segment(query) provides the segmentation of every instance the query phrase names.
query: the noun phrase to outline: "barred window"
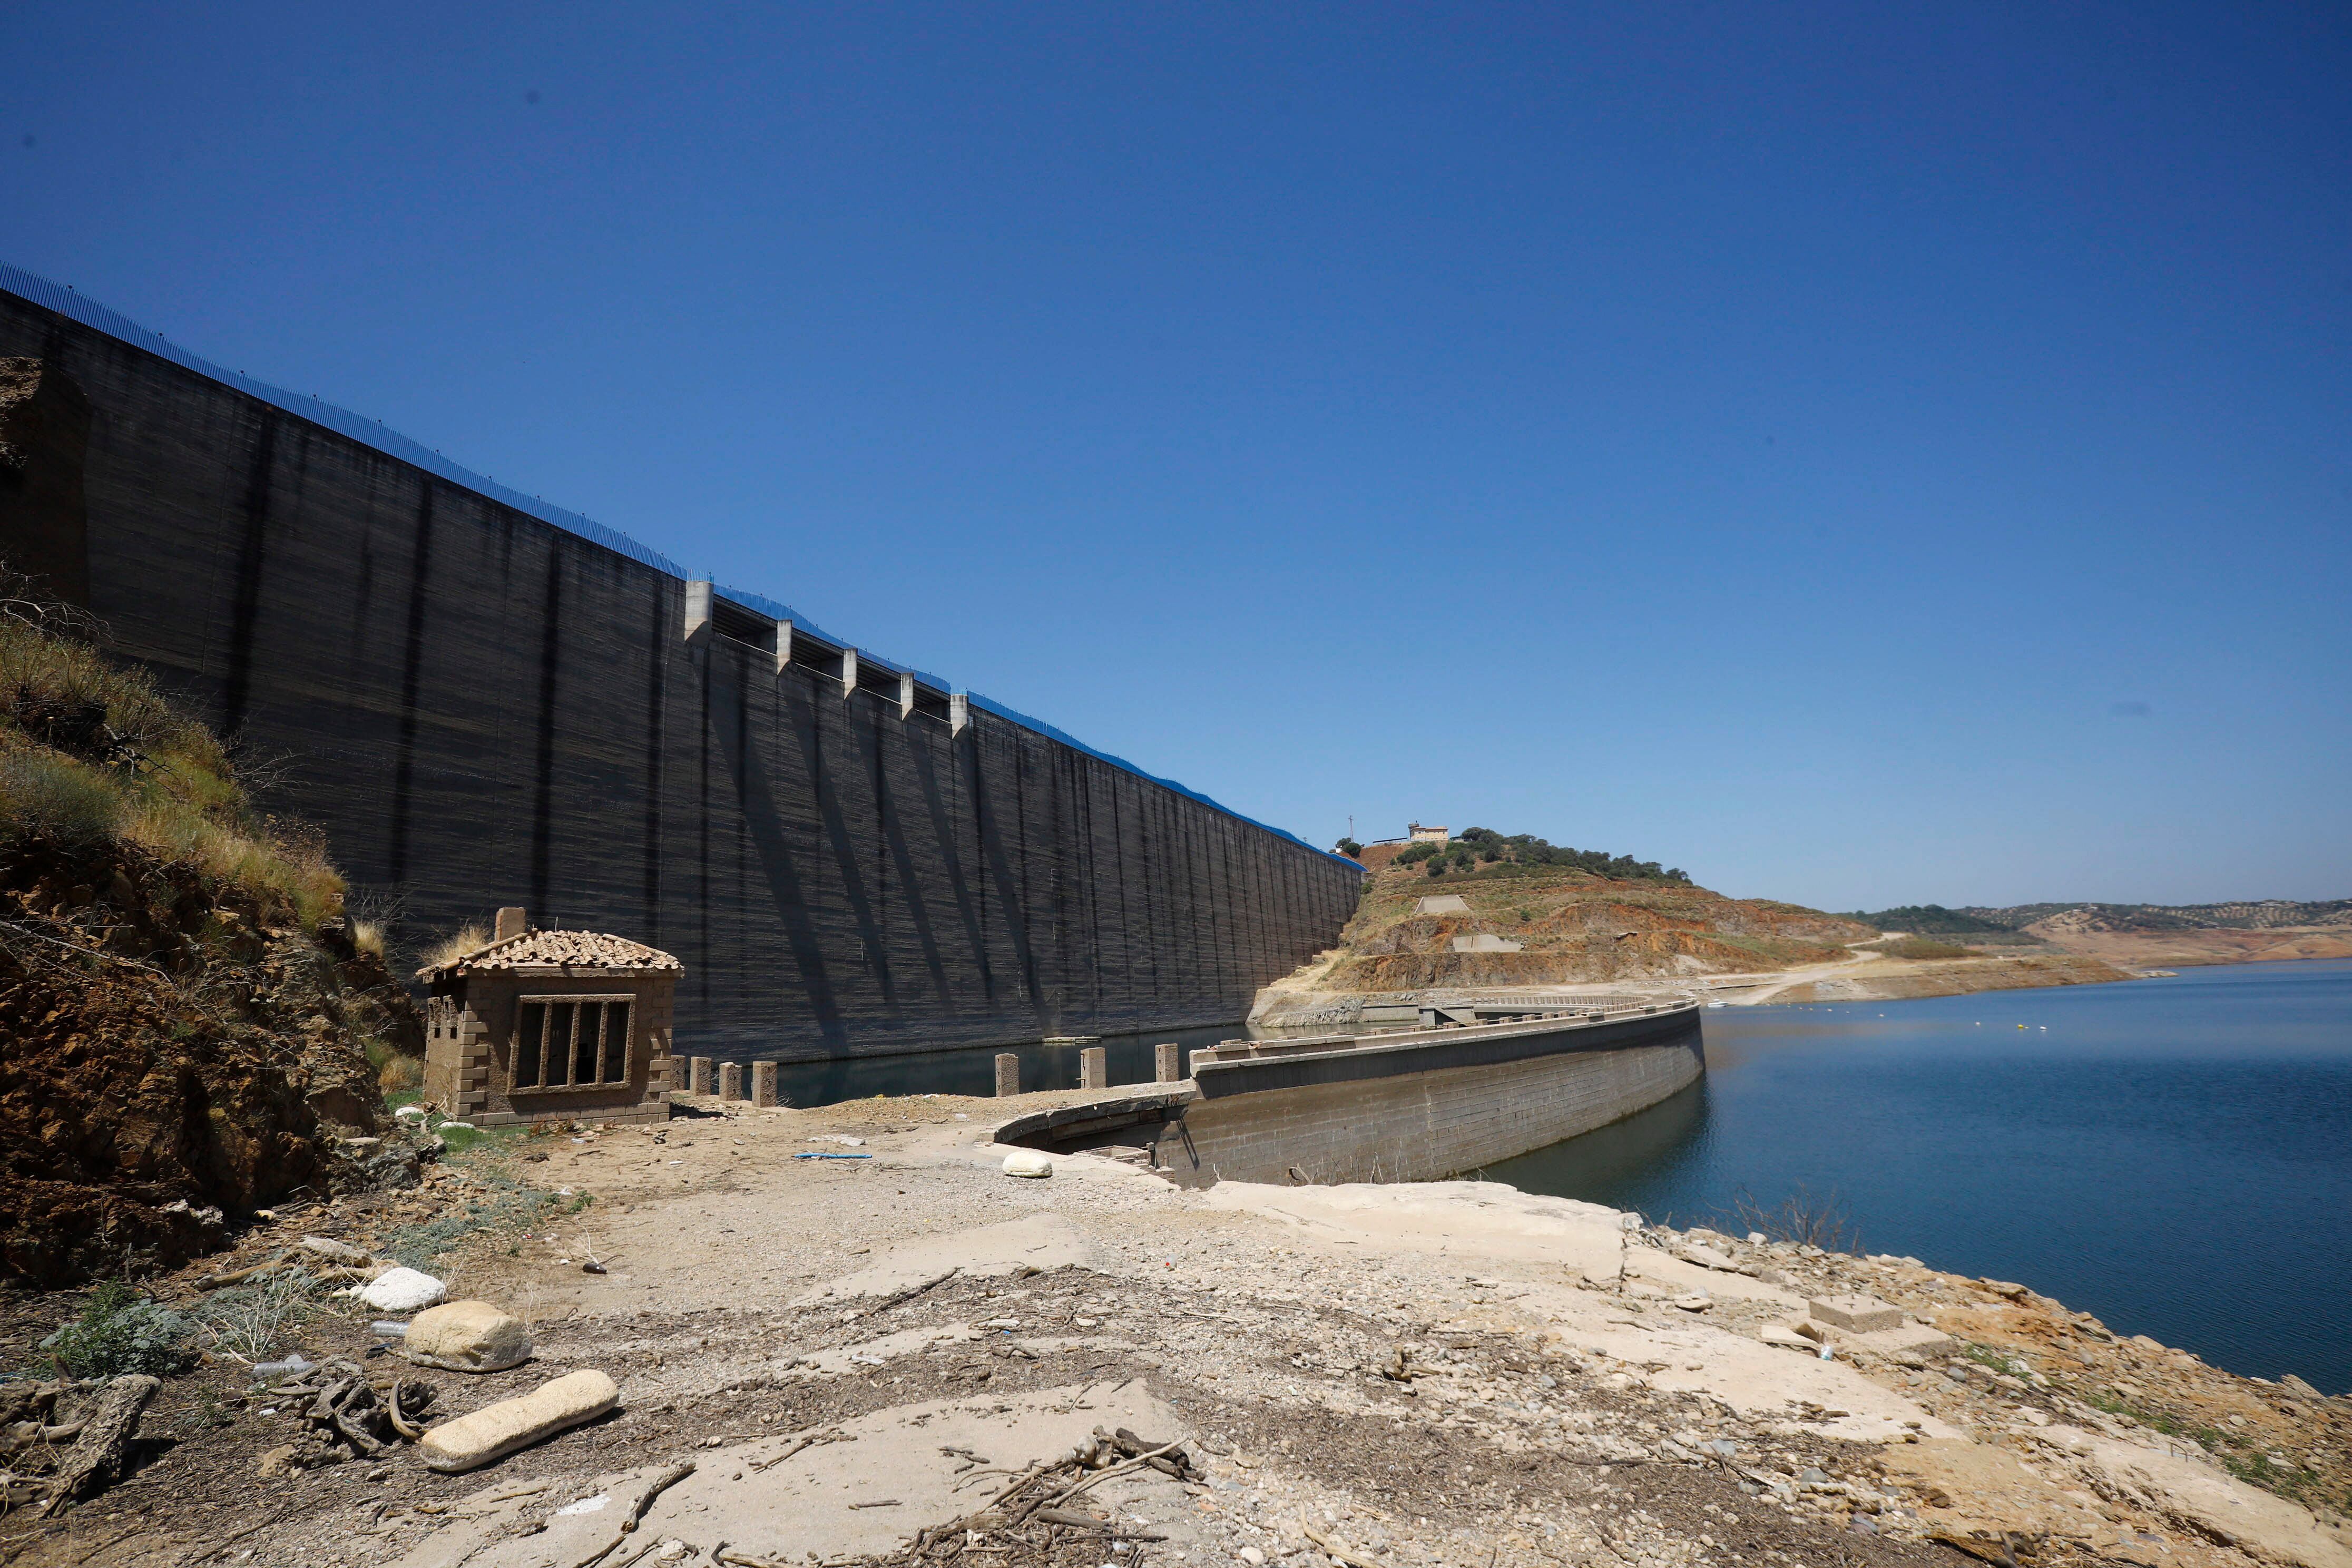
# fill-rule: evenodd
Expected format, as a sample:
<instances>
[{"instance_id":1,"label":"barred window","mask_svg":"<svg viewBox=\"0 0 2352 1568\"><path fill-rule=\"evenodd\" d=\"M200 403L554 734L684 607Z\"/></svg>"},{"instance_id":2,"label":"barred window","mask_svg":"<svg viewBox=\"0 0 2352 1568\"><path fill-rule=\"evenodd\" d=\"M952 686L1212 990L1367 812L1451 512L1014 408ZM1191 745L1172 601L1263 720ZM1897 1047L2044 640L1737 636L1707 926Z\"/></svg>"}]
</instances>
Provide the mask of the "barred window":
<instances>
[{"instance_id":1,"label":"barred window","mask_svg":"<svg viewBox=\"0 0 2352 1568\"><path fill-rule=\"evenodd\" d=\"M625 996L524 997L520 1004L511 1055L513 1088L520 1089L587 1088L627 1083L630 1076L630 1027L633 999Z\"/></svg>"}]
</instances>

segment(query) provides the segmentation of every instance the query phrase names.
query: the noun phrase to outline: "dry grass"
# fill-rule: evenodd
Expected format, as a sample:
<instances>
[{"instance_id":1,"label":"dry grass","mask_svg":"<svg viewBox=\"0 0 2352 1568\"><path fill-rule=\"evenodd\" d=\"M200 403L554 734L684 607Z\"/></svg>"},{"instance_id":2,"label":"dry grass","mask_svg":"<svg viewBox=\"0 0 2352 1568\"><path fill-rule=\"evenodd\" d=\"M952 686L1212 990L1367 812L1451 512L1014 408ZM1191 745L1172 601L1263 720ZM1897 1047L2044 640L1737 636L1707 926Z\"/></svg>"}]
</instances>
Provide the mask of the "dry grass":
<instances>
[{"instance_id":1,"label":"dry grass","mask_svg":"<svg viewBox=\"0 0 2352 1568\"><path fill-rule=\"evenodd\" d=\"M250 1364L268 1360L314 1309L310 1294L320 1282L303 1269L298 1268L264 1276L253 1284L227 1289L208 1300L198 1315L212 1332L213 1348Z\"/></svg>"},{"instance_id":2,"label":"dry grass","mask_svg":"<svg viewBox=\"0 0 2352 1568\"><path fill-rule=\"evenodd\" d=\"M420 954L420 965L424 967L438 967L486 947L491 942L489 929L478 923L469 923L425 949Z\"/></svg>"},{"instance_id":3,"label":"dry grass","mask_svg":"<svg viewBox=\"0 0 2352 1568\"><path fill-rule=\"evenodd\" d=\"M1734 1211L1738 1224L1751 1232L1760 1232L1773 1240L1819 1247L1825 1252L1862 1255L1861 1236L1841 1194L1834 1188L1825 1196L1815 1196L1801 1182L1776 1206L1767 1206L1743 1186L1736 1195Z\"/></svg>"},{"instance_id":4,"label":"dry grass","mask_svg":"<svg viewBox=\"0 0 2352 1568\"><path fill-rule=\"evenodd\" d=\"M422 1088L425 1064L421 1057L409 1055L382 1042L371 1040L365 1047L368 1061L376 1071L378 1087L389 1095Z\"/></svg>"},{"instance_id":5,"label":"dry grass","mask_svg":"<svg viewBox=\"0 0 2352 1568\"><path fill-rule=\"evenodd\" d=\"M141 850L161 861L191 867L212 882L243 887L263 907L291 914L307 928L341 910L344 887L317 834L268 820L256 810L226 751L204 726L174 710L142 670L115 664L91 640L98 629L85 616L32 599L17 579L0 567L0 844L33 838L82 850L108 842Z\"/></svg>"}]
</instances>

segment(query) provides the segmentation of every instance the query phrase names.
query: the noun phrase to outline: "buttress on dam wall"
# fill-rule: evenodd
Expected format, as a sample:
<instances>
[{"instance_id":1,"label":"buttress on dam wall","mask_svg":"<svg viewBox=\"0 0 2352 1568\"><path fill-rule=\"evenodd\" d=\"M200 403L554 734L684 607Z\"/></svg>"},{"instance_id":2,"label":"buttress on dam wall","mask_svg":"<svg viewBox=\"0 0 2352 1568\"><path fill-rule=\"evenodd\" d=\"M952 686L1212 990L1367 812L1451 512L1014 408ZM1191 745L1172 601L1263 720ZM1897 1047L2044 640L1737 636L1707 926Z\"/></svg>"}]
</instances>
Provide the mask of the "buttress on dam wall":
<instances>
[{"instance_id":1,"label":"buttress on dam wall","mask_svg":"<svg viewBox=\"0 0 2352 1568\"><path fill-rule=\"evenodd\" d=\"M679 1050L803 1061L1213 1024L1242 1018L1255 989L1335 942L1359 896L1357 868L1002 709L797 624L782 605L688 581L635 542L478 479L356 416L222 373L56 285L0 267L0 353L39 387L15 408L16 470L0 476L0 557L84 592L115 646L255 756L286 761L268 804L320 826L355 891L397 901L406 933L448 930L519 901L538 925L608 930L677 953L687 968L676 1002Z\"/></svg>"}]
</instances>

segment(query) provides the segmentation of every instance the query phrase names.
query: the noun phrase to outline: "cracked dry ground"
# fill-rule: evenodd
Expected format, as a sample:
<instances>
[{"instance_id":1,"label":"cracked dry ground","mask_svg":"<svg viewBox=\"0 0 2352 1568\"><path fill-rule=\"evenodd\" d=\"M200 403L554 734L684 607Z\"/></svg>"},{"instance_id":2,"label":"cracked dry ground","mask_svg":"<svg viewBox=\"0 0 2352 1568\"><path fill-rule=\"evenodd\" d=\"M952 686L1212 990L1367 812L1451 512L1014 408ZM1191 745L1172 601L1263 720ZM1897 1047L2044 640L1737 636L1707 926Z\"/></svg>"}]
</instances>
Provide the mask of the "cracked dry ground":
<instances>
[{"instance_id":1,"label":"cracked dry ground","mask_svg":"<svg viewBox=\"0 0 2352 1568\"><path fill-rule=\"evenodd\" d=\"M618 1413L467 1476L435 1476L406 1448L383 1460L265 1475L293 1430L215 1368L173 1386L143 1469L59 1524L0 1524L0 1557L11 1563L535 1565L847 1563L901 1557L916 1532L965 1520L930 1542L929 1561L981 1565L1213 1563L1381 1565L1888 1563L1958 1560L1937 1532L1990 1562L2233 1564L2257 1561L2149 1500L2084 1490L2052 1454L1992 1428L2038 1402L2073 1416L2057 1386L1981 1365L1981 1378L1888 1361L1864 1373L1755 1342L1811 1289L1864 1284L1997 1319L2019 1304L1931 1272L1750 1249L1781 1269L1718 1275L1677 1258L1670 1233L1623 1236L1605 1212L1454 1183L1413 1189L1182 1193L1110 1160L1064 1158L1048 1182L1008 1179L982 1141L1003 1107L940 1097L777 1112L713 1107L667 1126L530 1140L532 1180L597 1200L545 1228L478 1237L449 1269L454 1294L494 1300L533 1321L537 1361L488 1378L433 1373L441 1411L459 1413L590 1365L621 1384ZM982 1505L1026 1467L1065 1454L1099 1427L1188 1443L1201 1482L1147 1472L1114 1477L1084 1499L1104 1525L995 1536ZM381 1240L365 1204L306 1216L247 1248L330 1231L363 1245ZM2000 1516L2000 1487L2038 1484L2064 1520ZM363 1321L318 1322L306 1354L363 1352ZM695 1473L657 1494L634 1534L617 1525L658 1475L689 1459ZM1906 1462L1947 1451L2018 1467L2018 1476ZM1573 1247L1556 1216L1586 1210ZM1708 1311L1673 1307L1713 1284Z\"/></svg>"}]
</instances>

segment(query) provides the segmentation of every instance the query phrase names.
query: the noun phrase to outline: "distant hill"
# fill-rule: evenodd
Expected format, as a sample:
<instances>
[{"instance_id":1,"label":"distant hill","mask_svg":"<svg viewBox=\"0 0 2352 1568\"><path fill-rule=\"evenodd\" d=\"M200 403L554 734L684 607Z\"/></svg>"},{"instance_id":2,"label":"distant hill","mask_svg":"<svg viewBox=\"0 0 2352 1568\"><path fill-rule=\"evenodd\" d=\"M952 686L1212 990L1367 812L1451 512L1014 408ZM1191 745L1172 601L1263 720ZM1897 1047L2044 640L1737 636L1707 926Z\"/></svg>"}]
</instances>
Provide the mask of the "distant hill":
<instances>
[{"instance_id":1,"label":"distant hill","mask_svg":"<svg viewBox=\"0 0 2352 1568\"><path fill-rule=\"evenodd\" d=\"M2087 902L2048 902L2006 907L1908 906L1848 916L1877 929L1961 942L1982 950L2054 950L2137 968L2352 957L2352 900L2309 901L2267 900L2188 906Z\"/></svg>"},{"instance_id":2,"label":"distant hill","mask_svg":"<svg viewBox=\"0 0 2352 1568\"><path fill-rule=\"evenodd\" d=\"M1992 928L2017 930L2061 916L2080 917L2068 922L2078 929L2151 932L2203 930L2263 930L2352 925L2352 900L2308 901L2272 900L2187 906L2100 903L2040 903L2003 908L1970 907L1947 913L1987 922Z\"/></svg>"},{"instance_id":3,"label":"distant hill","mask_svg":"<svg viewBox=\"0 0 2352 1568\"><path fill-rule=\"evenodd\" d=\"M2003 933L2017 928L1987 917L1984 911L1951 910L1932 904L1924 906L1904 906L1874 911L1852 911L1842 916L1882 931L1896 931L1916 935L1951 936Z\"/></svg>"}]
</instances>

